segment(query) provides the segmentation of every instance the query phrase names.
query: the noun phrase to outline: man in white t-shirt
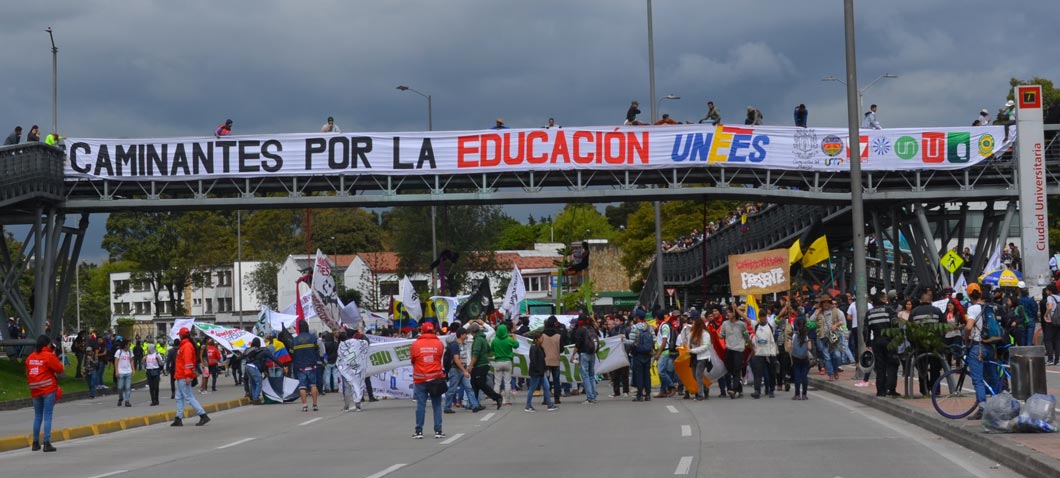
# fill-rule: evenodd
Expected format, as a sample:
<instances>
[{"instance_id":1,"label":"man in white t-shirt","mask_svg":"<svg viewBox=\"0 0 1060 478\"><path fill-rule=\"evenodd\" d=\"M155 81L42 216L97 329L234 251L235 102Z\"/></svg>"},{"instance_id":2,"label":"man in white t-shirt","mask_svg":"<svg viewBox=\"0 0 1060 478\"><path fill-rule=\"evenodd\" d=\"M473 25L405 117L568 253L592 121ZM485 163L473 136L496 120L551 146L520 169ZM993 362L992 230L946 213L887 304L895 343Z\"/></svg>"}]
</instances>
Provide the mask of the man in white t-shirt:
<instances>
[{"instance_id":1,"label":"man in white t-shirt","mask_svg":"<svg viewBox=\"0 0 1060 478\"><path fill-rule=\"evenodd\" d=\"M129 350L130 342L126 340L119 340L114 356L114 362L118 377L117 381L116 390L119 397L118 402L119 408L123 403L127 407L131 407L130 399L131 393L131 377L135 369L135 365L132 352Z\"/></svg>"},{"instance_id":2,"label":"man in white t-shirt","mask_svg":"<svg viewBox=\"0 0 1060 478\"><path fill-rule=\"evenodd\" d=\"M967 366L971 377L979 407L975 414L968 417L969 420L978 420L982 419L986 396L986 389L985 384L989 384L993 390L997 390L997 383L998 374L994 366L985 366L986 362L994 360L994 347L982 344L982 330L985 320L984 311L986 307L993 307L986 304L980 291L974 289L970 295L972 302L967 311L967 318L964 335L965 339L970 345L967 356Z\"/></svg>"}]
</instances>

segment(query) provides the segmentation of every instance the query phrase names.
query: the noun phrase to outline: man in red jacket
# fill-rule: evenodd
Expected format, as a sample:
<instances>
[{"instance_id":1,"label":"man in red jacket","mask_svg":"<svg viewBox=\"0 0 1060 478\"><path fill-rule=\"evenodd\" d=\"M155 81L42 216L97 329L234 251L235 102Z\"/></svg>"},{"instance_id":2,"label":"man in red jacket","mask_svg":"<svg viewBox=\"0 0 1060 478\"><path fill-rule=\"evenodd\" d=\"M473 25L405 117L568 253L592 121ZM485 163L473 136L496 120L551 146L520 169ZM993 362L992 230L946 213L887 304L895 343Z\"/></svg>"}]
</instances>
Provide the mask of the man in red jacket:
<instances>
[{"instance_id":1,"label":"man in red jacket","mask_svg":"<svg viewBox=\"0 0 1060 478\"><path fill-rule=\"evenodd\" d=\"M190 339L190 332L186 327L179 330L180 342L175 360L174 377L177 386L176 395L177 412L174 421L171 426L183 426L182 419L185 409L185 402L193 407L200 419L196 426L203 426L211 420L196 399L192 386L192 381L197 375L196 363L197 355L195 348Z\"/></svg>"},{"instance_id":2,"label":"man in red jacket","mask_svg":"<svg viewBox=\"0 0 1060 478\"><path fill-rule=\"evenodd\" d=\"M52 414L54 405L59 395L59 388L56 375L63 373L64 367L54 353L50 338L46 335L40 335L37 340L35 350L25 360L27 383L30 389L35 415L32 436L32 451L41 450L40 434L42 423L44 428L43 447L43 452L53 452L57 450L50 444Z\"/></svg>"},{"instance_id":3,"label":"man in red jacket","mask_svg":"<svg viewBox=\"0 0 1060 478\"><path fill-rule=\"evenodd\" d=\"M435 438L442 438L446 436L442 430L442 400L445 389L445 373L443 369L443 363L444 345L435 333L435 328L432 322L424 322L421 326L421 334L411 346L411 359L413 367L414 397L417 403L416 412L416 425L413 439L423 439L422 429L424 424L426 401L430 397L433 411Z\"/></svg>"}]
</instances>

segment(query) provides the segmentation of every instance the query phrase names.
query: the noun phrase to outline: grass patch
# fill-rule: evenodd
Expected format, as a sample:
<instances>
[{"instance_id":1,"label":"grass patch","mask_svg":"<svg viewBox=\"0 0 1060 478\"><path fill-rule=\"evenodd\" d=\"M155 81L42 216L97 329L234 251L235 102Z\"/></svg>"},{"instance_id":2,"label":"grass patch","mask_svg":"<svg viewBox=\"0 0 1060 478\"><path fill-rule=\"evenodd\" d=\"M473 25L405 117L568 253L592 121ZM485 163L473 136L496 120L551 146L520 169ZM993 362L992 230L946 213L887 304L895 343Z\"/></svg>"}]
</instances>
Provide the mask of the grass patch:
<instances>
[{"instance_id":1,"label":"grass patch","mask_svg":"<svg viewBox=\"0 0 1060 478\"><path fill-rule=\"evenodd\" d=\"M10 360L0 360L0 402L14 400L30 398L30 393L26 381L25 368L24 364ZM87 382L83 379L74 379L76 359L73 364L67 368L65 374L59 377L60 386L65 394L87 390ZM104 384L113 389L114 384L112 378L112 365L109 365L103 375ZM134 383L145 379L145 371L139 370L133 374L132 380Z\"/></svg>"}]
</instances>

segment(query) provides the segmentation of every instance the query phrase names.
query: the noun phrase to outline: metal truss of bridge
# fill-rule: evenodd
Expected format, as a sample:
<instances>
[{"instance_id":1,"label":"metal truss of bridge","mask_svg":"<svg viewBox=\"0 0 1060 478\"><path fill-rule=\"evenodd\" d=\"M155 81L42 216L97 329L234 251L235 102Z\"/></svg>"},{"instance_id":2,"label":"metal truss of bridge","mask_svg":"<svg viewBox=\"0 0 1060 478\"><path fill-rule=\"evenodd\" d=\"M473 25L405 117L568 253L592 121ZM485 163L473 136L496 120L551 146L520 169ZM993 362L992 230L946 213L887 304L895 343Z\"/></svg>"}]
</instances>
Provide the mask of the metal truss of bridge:
<instances>
[{"instance_id":1,"label":"metal truss of bridge","mask_svg":"<svg viewBox=\"0 0 1060 478\"><path fill-rule=\"evenodd\" d=\"M638 172L580 171L398 176L351 175L167 181L66 180L63 173L64 151L38 143L0 147L0 225L31 224L22 251L0 250L0 308L6 305L29 324L32 334L41 332L48 317L58 329L72 277L72 265L77 263L89 213L124 211L408 206L434 204L494 204L726 199L750 200L783 205L772 213L775 223L753 241L722 234L708 240L706 266L692 255L666 260L664 283L692 290L724 268L721 256L788 243L808 225L807 217L819 216L838 226L850 202L850 174L767 170L713 165L697 169L666 169ZM919 214L925 205L991 200L1015 201L1020 187L1012 154L1005 154L961 170L882 172L864 174L864 201L881 221L897 222L899 228L912 226L909 214ZM929 263L905 262L888 267L881 257L877 275L883 286L906 283L910 273L922 280L931 275ZM1054 136L1045 149L1047 193L1060 194L1060 146ZM21 279L30 270L34 271L33 307L17 286ZM77 226L66 226L67 214L82 214ZM933 248L920 247L926 259ZM919 215L915 218L922 230L927 230Z\"/></svg>"}]
</instances>

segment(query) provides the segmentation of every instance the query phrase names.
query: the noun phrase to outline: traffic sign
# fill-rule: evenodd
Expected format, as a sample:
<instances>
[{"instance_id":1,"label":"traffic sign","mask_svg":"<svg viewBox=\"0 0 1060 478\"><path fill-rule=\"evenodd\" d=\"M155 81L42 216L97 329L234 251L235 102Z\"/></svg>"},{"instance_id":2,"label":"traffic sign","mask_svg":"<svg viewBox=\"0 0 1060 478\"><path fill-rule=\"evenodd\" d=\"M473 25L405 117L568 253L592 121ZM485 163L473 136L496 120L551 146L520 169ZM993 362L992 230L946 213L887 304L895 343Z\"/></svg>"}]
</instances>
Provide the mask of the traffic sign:
<instances>
[{"instance_id":1,"label":"traffic sign","mask_svg":"<svg viewBox=\"0 0 1060 478\"><path fill-rule=\"evenodd\" d=\"M964 260L958 253L953 250L949 250L940 260L940 264L948 271L952 274L962 266L964 262Z\"/></svg>"},{"instance_id":2,"label":"traffic sign","mask_svg":"<svg viewBox=\"0 0 1060 478\"><path fill-rule=\"evenodd\" d=\"M666 288L665 291L668 297L675 297L676 293L676 288Z\"/></svg>"}]
</instances>

